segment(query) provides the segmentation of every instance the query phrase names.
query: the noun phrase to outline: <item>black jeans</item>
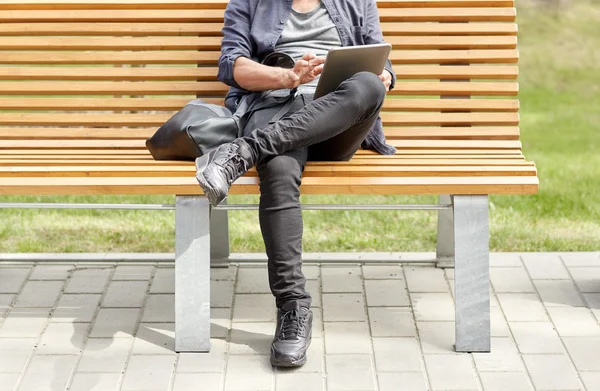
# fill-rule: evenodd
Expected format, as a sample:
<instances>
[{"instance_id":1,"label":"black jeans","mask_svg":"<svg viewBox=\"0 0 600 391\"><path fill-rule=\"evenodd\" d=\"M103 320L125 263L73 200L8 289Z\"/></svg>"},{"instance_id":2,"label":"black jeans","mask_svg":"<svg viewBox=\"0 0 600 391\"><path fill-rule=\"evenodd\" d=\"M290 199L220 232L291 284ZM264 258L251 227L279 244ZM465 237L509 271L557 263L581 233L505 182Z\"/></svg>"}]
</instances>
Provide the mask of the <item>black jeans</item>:
<instances>
[{"instance_id":1,"label":"black jeans","mask_svg":"<svg viewBox=\"0 0 600 391\"><path fill-rule=\"evenodd\" d=\"M303 223L299 199L302 174L307 160L330 161L342 161L351 159L377 119L386 93L384 85L378 77L371 73L364 72L357 74L340 85L337 90L314 101L306 101L297 98L289 113L276 123L254 128L246 127L244 139L255 155L260 182L259 220L268 258L268 267L270 287L279 309L288 302L297 301L303 306L310 307L311 297L305 289L305 278L301 269Z\"/></svg>"}]
</instances>

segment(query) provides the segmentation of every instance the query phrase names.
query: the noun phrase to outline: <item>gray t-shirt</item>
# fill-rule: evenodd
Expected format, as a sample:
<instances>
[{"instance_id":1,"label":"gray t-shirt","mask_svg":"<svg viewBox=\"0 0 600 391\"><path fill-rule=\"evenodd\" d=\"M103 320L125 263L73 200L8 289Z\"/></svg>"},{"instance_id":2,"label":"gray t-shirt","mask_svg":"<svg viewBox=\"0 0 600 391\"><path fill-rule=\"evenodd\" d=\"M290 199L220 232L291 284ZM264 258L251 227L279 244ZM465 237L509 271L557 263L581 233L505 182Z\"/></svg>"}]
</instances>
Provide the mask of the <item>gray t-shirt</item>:
<instances>
[{"instance_id":1,"label":"gray t-shirt","mask_svg":"<svg viewBox=\"0 0 600 391\"><path fill-rule=\"evenodd\" d=\"M326 56L329 50L337 47L341 47L342 43L338 32L327 10L321 2L318 7L311 11L306 13L301 13L292 9L290 16L275 47L275 51L279 52L283 52L289 55L297 61L306 53L313 53L319 56ZM318 78L311 82L297 87L300 93L314 94L318 82Z\"/></svg>"}]
</instances>

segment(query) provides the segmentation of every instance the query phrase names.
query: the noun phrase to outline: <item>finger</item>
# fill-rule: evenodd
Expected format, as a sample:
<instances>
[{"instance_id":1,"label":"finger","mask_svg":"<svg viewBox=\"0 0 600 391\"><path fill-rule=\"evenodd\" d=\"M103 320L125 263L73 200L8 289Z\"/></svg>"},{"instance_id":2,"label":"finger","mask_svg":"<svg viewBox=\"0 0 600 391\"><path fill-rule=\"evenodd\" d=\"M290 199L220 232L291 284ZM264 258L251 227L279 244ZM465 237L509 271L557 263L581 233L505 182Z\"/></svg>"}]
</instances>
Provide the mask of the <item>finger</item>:
<instances>
[{"instance_id":1,"label":"finger","mask_svg":"<svg viewBox=\"0 0 600 391\"><path fill-rule=\"evenodd\" d=\"M310 61L310 65L315 66L315 67L325 63L325 57L317 57Z\"/></svg>"},{"instance_id":2,"label":"finger","mask_svg":"<svg viewBox=\"0 0 600 391\"><path fill-rule=\"evenodd\" d=\"M316 55L313 53L307 53L303 55L302 59L306 61L310 61L316 58Z\"/></svg>"},{"instance_id":3,"label":"finger","mask_svg":"<svg viewBox=\"0 0 600 391\"><path fill-rule=\"evenodd\" d=\"M320 65L315 67L313 71L313 74L316 76L320 75L322 72L324 68L324 65L322 64Z\"/></svg>"},{"instance_id":4,"label":"finger","mask_svg":"<svg viewBox=\"0 0 600 391\"><path fill-rule=\"evenodd\" d=\"M309 67L308 62L304 60L298 60L295 65L293 69L294 71L295 72L299 74L306 73Z\"/></svg>"}]
</instances>

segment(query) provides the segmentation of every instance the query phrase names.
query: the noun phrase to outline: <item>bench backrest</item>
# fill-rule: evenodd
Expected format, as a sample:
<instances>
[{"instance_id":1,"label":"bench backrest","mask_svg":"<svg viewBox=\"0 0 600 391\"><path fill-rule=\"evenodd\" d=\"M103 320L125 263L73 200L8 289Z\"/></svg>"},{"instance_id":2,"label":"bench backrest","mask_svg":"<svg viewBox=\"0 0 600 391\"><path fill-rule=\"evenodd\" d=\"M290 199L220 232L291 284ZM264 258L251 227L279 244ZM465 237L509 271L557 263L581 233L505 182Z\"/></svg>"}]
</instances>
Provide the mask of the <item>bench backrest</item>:
<instances>
[{"instance_id":1,"label":"bench backrest","mask_svg":"<svg viewBox=\"0 0 600 391\"><path fill-rule=\"evenodd\" d=\"M18 150L27 145L27 139L47 139L47 148L98 147L93 153L110 155L112 149L129 150L132 156L147 155L142 141L186 102L197 96L220 104L228 88L216 80L222 22L227 0L125 1L57 1L53 4L4 0L0 3L0 147ZM433 150L450 149L457 153L488 154L516 154L520 148L518 122L517 45L514 0L382 0L378 2L384 36L393 46L392 58L398 77L397 86L385 103L383 118L390 141L406 153L426 153Z\"/></svg>"}]
</instances>

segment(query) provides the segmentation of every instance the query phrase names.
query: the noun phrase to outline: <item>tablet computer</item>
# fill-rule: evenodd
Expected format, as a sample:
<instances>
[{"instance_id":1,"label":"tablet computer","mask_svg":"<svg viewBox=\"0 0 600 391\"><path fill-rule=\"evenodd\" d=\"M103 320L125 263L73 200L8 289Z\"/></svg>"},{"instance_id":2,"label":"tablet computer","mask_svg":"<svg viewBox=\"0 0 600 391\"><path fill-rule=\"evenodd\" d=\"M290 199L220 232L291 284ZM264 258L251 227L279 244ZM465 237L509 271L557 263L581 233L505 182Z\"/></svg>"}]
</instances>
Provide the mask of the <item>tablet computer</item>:
<instances>
[{"instance_id":1,"label":"tablet computer","mask_svg":"<svg viewBox=\"0 0 600 391\"><path fill-rule=\"evenodd\" d=\"M344 47L331 49L327 54L324 68L318 82L314 98L314 100L333 91L344 81L359 72L366 71L379 75L383 72L386 61L388 59L391 49L391 44L387 43Z\"/></svg>"}]
</instances>

